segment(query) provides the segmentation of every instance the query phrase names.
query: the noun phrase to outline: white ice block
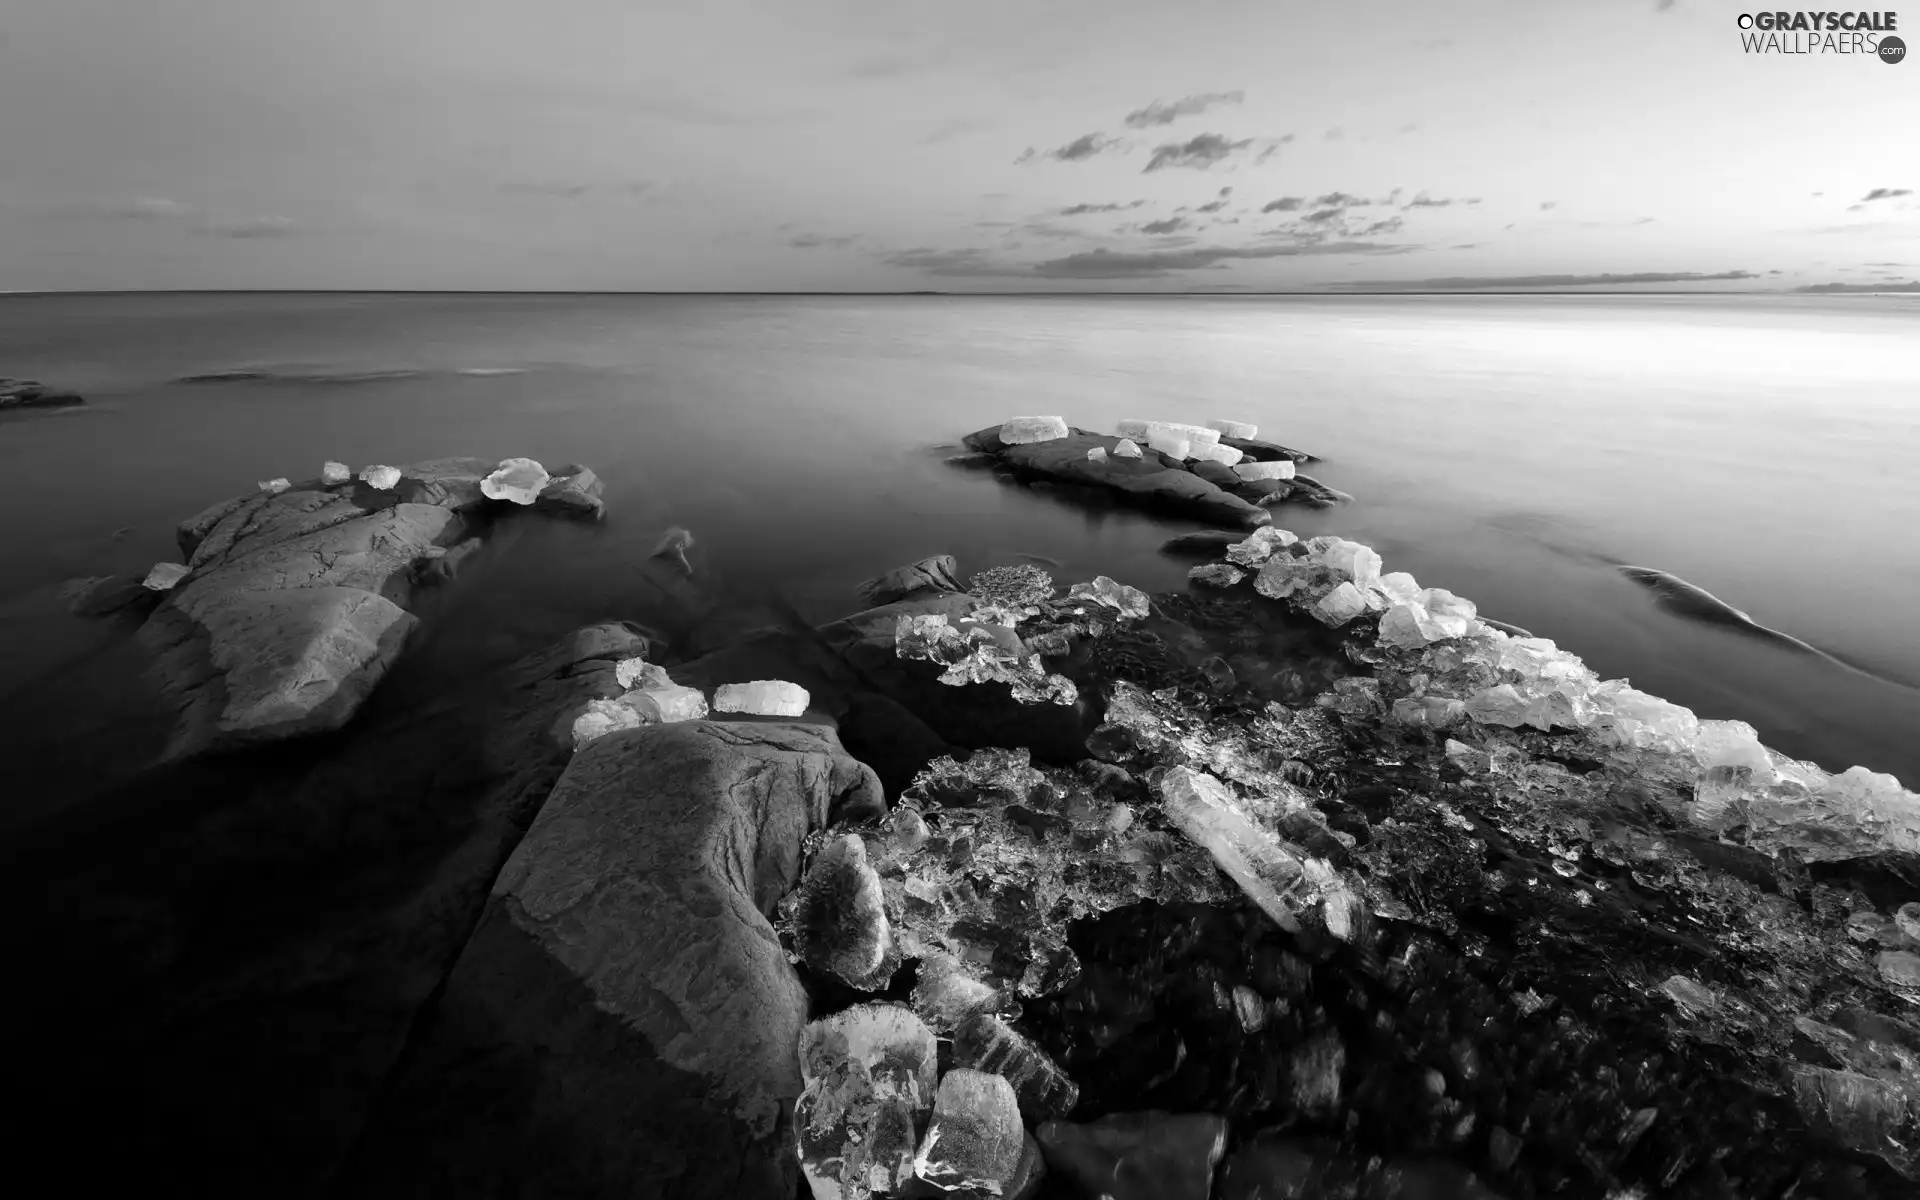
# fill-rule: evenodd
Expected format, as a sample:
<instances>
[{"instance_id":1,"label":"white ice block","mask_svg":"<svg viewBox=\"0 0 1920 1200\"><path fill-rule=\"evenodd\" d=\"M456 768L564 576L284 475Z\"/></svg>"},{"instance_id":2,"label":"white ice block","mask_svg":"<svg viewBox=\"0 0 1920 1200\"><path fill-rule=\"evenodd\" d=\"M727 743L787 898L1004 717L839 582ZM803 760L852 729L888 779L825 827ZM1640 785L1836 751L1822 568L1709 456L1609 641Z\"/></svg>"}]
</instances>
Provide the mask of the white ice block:
<instances>
[{"instance_id":1,"label":"white ice block","mask_svg":"<svg viewBox=\"0 0 1920 1200\"><path fill-rule=\"evenodd\" d=\"M1069 436L1069 430L1064 418L1057 416L1027 416L1012 418L1001 426L998 435L1002 443L1011 445L1032 443L1061 439Z\"/></svg>"},{"instance_id":2,"label":"white ice block","mask_svg":"<svg viewBox=\"0 0 1920 1200\"><path fill-rule=\"evenodd\" d=\"M143 586L151 590L160 591L170 590L190 573L190 568L185 565L177 563L159 563L154 565L143 581Z\"/></svg>"},{"instance_id":3,"label":"white ice block","mask_svg":"<svg viewBox=\"0 0 1920 1200\"><path fill-rule=\"evenodd\" d=\"M375 465L364 468L358 477L370 487L383 491L390 490L398 485L402 476L397 468L385 465Z\"/></svg>"},{"instance_id":4,"label":"white ice block","mask_svg":"<svg viewBox=\"0 0 1920 1200\"><path fill-rule=\"evenodd\" d=\"M541 464L529 458L515 457L502 460L494 471L483 479L481 485L482 494L490 499L505 500L521 505L531 505L550 481L550 476Z\"/></svg>"},{"instance_id":5,"label":"white ice block","mask_svg":"<svg viewBox=\"0 0 1920 1200\"><path fill-rule=\"evenodd\" d=\"M1252 439L1257 437L1257 426L1253 424L1226 420L1207 421L1207 426L1219 432L1222 436L1240 439Z\"/></svg>"},{"instance_id":6,"label":"white ice block","mask_svg":"<svg viewBox=\"0 0 1920 1200\"><path fill-rule=\"evenodd\" d=\"M1243 480L1278 479L1283 480L1296 478L1297 464L1289 459L1277 461L1246 461L1231 464L1236 474Z\"/></svg>"},{"instance_id":7,"label":"white ice block","mask_svg":"<svg viewBox=\"0 0 1920 1200\"><path fill-rule=\"evenodd\" d=\"M352 478L351 468L347 464L337 461L328 461L323 464L320 477L323 484L327 486L338 486L350 482Z\"/></svg>"},{"instance_id":8,"label":"white ice block","mask_svg":"<svg viewBox=\"0 0 1920 1200\"><path fill-rule=\"evenodd\" d=\"M1196 460L1217 462L1229 467L1233 467L1240 463L1243 456L1241 451L1225 445L1193 443L1190 450L1191 457Z\"/></svg>"},{"instance_id":9,"label":"white ice block","mask_svg":"<svg viewBox=\"0 0 1920 1200\"><path fill-rule=\"evenodd\" d=\"M761 680L751 682L720 685L715 694L714 705L715 711L775 716L795 717L804 714L810 701L807 690L791 681Z\"/></svg>"}]
</instances>

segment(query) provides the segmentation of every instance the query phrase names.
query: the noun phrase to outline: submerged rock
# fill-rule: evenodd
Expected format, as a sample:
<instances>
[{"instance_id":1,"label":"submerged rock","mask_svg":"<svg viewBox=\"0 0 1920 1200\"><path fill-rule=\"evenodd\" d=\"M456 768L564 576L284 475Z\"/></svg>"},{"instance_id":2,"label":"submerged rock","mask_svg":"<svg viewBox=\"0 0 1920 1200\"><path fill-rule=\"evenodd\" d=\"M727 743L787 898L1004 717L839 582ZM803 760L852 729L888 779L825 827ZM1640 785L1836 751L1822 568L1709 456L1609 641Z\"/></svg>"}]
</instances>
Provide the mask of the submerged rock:
<instances>
[{"instance_id":1,"label":"submerged rock","mask_svg":"<svg viewBox=\"0 0 1920 1200\"><path fill-rule=\"evenodd\" d=\"M1228 1123L1220 1116L1208 1114L1178 1114L1150 1111L1113 1115L1083 1124L1055 1121L1041 1124L1035 1133L1051 1169L1074 1182L1087 1195L1097 1195L1119 1200L1208 1200L1212 1193L1214 1171L1225 1152Z\"/></svg>"}]
</instances>

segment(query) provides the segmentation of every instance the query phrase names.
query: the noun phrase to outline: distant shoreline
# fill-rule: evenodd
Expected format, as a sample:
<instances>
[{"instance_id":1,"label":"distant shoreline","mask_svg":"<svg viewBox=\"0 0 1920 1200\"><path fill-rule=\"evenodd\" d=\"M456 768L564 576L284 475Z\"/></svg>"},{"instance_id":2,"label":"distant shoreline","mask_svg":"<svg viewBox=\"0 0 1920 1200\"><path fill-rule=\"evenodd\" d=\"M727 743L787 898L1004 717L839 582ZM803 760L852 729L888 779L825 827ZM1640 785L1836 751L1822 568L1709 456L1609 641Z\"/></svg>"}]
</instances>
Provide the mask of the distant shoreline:
<instances>
[{"instance_id":1,"label":"distant shoreline","mask_svg":"<svg viewBox=\"0 0 1920 1200\"><path fill-rule=\"evenodd\" d=\"M1202 297L1293 298L1480 296L1694 296L1743 297L1840 296L1859 297L1920 296L1920 291L1904 288L1846 291L1839 290L1621 289L1586 288L1505 290L1493 289L1432 290L1236 291L933 291L671 291L576 289L545 290L322 288L287 288L279 289L87 289L40 291L0 289L0 297L326 295L405 296L634 296L702 298L711 297L813 297L1062 298L1198 298Z\"/></svg>"}]
</instances>

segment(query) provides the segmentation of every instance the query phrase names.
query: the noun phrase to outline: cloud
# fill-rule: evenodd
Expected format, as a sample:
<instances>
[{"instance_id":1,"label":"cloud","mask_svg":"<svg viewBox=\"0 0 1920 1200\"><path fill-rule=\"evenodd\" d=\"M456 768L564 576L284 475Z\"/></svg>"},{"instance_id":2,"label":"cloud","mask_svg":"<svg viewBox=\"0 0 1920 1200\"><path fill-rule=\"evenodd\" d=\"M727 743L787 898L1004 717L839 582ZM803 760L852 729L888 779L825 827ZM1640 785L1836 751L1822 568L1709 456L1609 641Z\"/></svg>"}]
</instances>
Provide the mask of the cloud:
<instances>
[{"instance_id":1,"label":"cloud","mask_svg":"<svg viewBox=\"0 0 1920 1200\"><path fill-rule=\"evenodd\" d=\"M1213 213L1218 212L1225 208L1233 192L1231 185L1220 189L1215 199L1207 203L1197 206L1196 211L1204 213Z\"/></svg>"},{"instance_id":2,"label":"cloud","mask_svg":"<svg viewBox=\"0 0 1920 1200\"><path fill-rule=\"evenodd\" d=\"M1231 157L1235 153L1253 144L1251 138L1233 142L1219 134L1203 133L1183 143L1170 143L1156 147L1143 173L1170 168L1184 168L1204 170Z\"/></svg>"},{"instance_id":3,"label":"cloud","mask_svg":"<svg viewBox=\"0 0 1920 1200\"><path fill-rule=\"evenodd\" d=\"M1142 129L1168 125L1182 117L1198 115L1215 106L1230 104L1238 105L1244 101L1244 91L1235 91L1191 95L1170 103L1154 102L1130 113L1123 120L1128 128Z\"/></svg>"},{"instance_id":4,"label":"cloud","mask_svg":"<svg viewBox=\"0 0 1920 1200\"><path fill-rule=\"evenodd\" d=\"M1900 283L1874 284L1829 283L1796 287L1792 290L1799 293L1920 293L1920 282L1910 280Z\"/></svg>"},{"instance_id":5,"label":"cloud","mask_svg":"<svg viewBox=\"0 0 1920 1200\"><path fill-rule=\"evenodd\" d=\"M1323 135L1324 140L1331 141L1342 140L1345 135L1343 127L1332 127L1325 131Z\"/></svg>"},{"instance_id":6,"label":"cloud","mask_svg":"<svg viewBox=\"0 0 1920 1200\"><path fill-rule=\"evenodd\" d=\"M993 262L987 251L974 248L951 250L940 250L922 247L886 254L881 259L888 265L917 270L930 275L953 277L993 277L1020 274L1020 270L1004 267Z\"/></svg>"},{"instance_id":7,"label":"cloud","mask_svg":"<svg viewBox=\"0 0 1920 1200\"><path fill-rule=\"evenodd\" d=\"M1352 281L1323 285L1334 288L1358 290L1434 290L1563 288L1752 280L1759 277L1748 270L1714 273L1672 272L1648 272L1627 274L1547 275L1500 277L1447 277L1416 280L1381 281Z\"/></svg>"},{"instance_id":8,"label":"cloud","mask_svg":"<svg viewBox=\"0 0 1920 1200\"><path fill-rule=\"evenodd\" d=\"M1539 203L1539 211L1550 211L1558 207L1558 201L1543 201Z\"/></svg>"},{"instance_id":9,"label":"cloud","mask_svg":"<svg viewBox=\"0 0 1920 1200\"><path fill-rule=\"evenodd\" d=\"M804 249L849 246L858 240L857 236L851 235L833 236L804 233L789 239L787 246Z\"/></svg>"},{"instance_id":10,"label":"cloud","mask_svg":"<svg viewBox=\"0 0 1920 1200\"><path fill-rule=\"evenodd\" d=\"M1416 123L1409 123L1398 128L1397 134L1405 135L1417 132L1420 126Z\"/></svg>"},{"instance_id":11,"label":"cloud","mask_svg":"<svg viewBox=\"0 0 1920 1200\"><path fill-rule=\"evenodd\" d=\"M1300 210L1306 201L1301 197L1285 197L1271 201L1260 209L1261 214L1276 212L1291 212Z\"/></svg>"},{"instance_id":12,"label":"cloud","mask_svg":"<svg viewBox=\"0 0 1920 1200\"><path fill-rule=\"evenodd\" d=\"M262 238L288 236L296 230L296 224L291 218L273 215L263 215L236 219L211 220L198 227L197 232L231 238Z\"/></svg>"},{"instance_id":13,"label":"cloud","mask_svg":"<svg viewBox=\"0 0 1920 1200\"><path fill-rule=\"evenodd\" d=\"M1101 249L1074 254L1035 265L1034 273L1046 278L1106 279L1159 277L1174 272L1222 267L1235 261L1343 254L1365 255L1402 253L1415 247L1345 241L1320 243L1237 247L1193 247L1176 249L1126 252Z\"/></svg>"},{"instance_id":14,"label":"cloud","mask_svg":"<svg viewBox=\"0 0 1920 1200\"><path fill-rule=\"evenodd\" d=\"M1186 226L1186 220L1177 216L1165 219L1146 223L1140 227L1143 233L1158 235L1174 233Z\"/></svg>"},{"instance_id":15,"label":"cloud","mask_svg":"<svg viewBox=\"0 0 1920 1200\"><path fill-rule=\"evenodd\" d=\"M1870 202L1885 199L1897 198L1912 195L1911 189L1903 188L1884 188L1878 187L1871 190L1867 195L1862 198L1862 202Z\"/></svg>"},{"instance_id":16,"label":"cloud","mask_svg":"<svg viewBox=\"0 0 1920 1200\"><path fill-rule=\"evenodd\" d=\"M1655 0L1655 11L1662 13L1672 11L1676 5L1676 0Z\"/></svg>"},{"instance_id":17,"label":"cloud","mask_svg":"<svg viewBox=\"0 0 1920 1200\"><path fill-rule=\"evenodd\" d=\"M1408 209L1417 208L1442 208L1456 205L1477 205L1482 202L1480 197L1458 198L1438 198L1430 196L1427 192L1423 191L1415 195L1404 207Z\"/></svg>"},{"instance_id":18,"label":"cloud","mask_svg":"<svg viewBox=\"0 0 1920 1200\"><path fill-rule=\"evenodd\" d=\"M1017 166L1041 158L1047 158L1065 162L1083 161L1111 149L1119 148L1122 144L1118 139L1106 139L1101 133L1096 132L1083 135L1064 145L1053 150L1041 152L1030 147L1015 160Z\"/></svg>"},{"instance_id":19,"label":"cloud","mask_svg":"<svg viewBox=\"0 0 1920 1200\"><path fill-rule=\"evenodd\" d=\"M1309 213L1301 219L1307 222L1320 223L1341 219L1345 211L1339 207L1321 208Z\"/></svg>"},{"instance_id":20,"label":"cloud","mask_svg":"<svg viewBox=\"0 0 1920 1200\"><path fill-rule=\"evenodd\" d=\"M1273 139L1268 139L1262 143L1262 148L1255 160L1255 165L1263 164L1276 154L1281 147L1294 141L1296 135L1289 133Z\"/></svg>"},{"instance_id":21,"label":"cloud","mask_svg":"<svg viewBox=\"0 0 1920 1200\"><path fill-rule=\"evenodd\" d=\"M1143 200L1136 200L1127 204L1111 203L1086 203L1078 204L1059 210L1057 215L1070 216L1117 212L1140 207L1147 203Z\"/></svg>"}]
</instances>

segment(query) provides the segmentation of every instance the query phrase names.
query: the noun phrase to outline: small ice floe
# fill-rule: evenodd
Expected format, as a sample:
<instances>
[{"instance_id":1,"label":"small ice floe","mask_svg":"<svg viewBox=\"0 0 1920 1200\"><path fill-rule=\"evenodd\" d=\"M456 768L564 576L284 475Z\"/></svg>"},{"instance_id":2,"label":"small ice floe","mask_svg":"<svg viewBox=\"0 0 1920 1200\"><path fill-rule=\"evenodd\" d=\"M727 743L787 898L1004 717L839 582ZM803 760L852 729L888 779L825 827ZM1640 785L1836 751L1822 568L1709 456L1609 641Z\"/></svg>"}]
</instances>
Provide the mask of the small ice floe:
<instances>
[{"instance_id":1,"label":"small ice floe","mask_svg":"<svg viewBox=\"0 0 1920 1200\"><path fill-rule=\"evenodd\" d=\"M402 476L398 468L385 465L376 465L363 468L358 477L373 489L383 491L391 490L398 485Z\"/></svg>"}]
</instances>

